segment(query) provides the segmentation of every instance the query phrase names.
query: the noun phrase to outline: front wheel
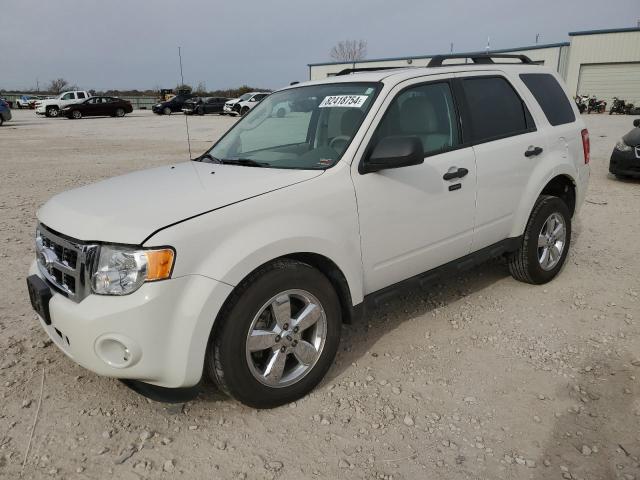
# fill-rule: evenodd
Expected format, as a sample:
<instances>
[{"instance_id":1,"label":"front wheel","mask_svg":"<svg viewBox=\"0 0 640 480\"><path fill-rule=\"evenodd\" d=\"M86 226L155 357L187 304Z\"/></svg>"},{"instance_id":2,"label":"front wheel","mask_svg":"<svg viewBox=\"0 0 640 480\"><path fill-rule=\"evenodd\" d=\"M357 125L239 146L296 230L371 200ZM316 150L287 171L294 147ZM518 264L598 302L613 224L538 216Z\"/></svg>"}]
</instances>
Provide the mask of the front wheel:
<instances>
[{"instance_id":1,"label":"front wheel","mask_svg":"<svg viewBox=\"0 0 640 480\"><path fill-rule=\"evenodd\" d=\"M242 282L219 315L208 346L206 365L209 374L223 391L245 404L257 408L271 408L296 400L311 391L322 379L330 367L338 348L341 325L341 311L338 297L329 280L320 272L306 263L285 259L276 261L259 269Z\"/></svg>"},{"instance_id":2,"label":"front wheel","mask_svg":"<svg viewBox=\"0 0 640 480\"><path fill-rule=\"evenodd\" d=\"M54 117L52 118L58 117L59 113L59 109L56 107L51 107L47 109L46 108L46 113L45 113L47 117Z\"/></svg>"},{"instance_id":3,"label":"front wheel","mask_svg":"<svg viewBox=\"0 0 640 480\"><path fill-rule=\"evenodd\" d=\"M509 269L512 276L517 280L533 284L543 284L552 280L560 271L565 261L569 250L571 238L571 215L565 202L557 197L544 195L539 197L529 218L520 248L509 257Z\"/></svg>"},{"instance_id":4,"label":"front wheel","mask_svg":"<svg viewBox=\"0 0 640 480\"><path fill-rule=\"evenodd\" d=\"M245 116L249 111L250 109L248 107L244 107L240 112L241 117L242 116Z\"/></svg>"},{"instance_id":5,"label":"front wheel","mask_svg":"<svg viewBox=\"0 0 640 480\"><path fill-rule=\"evenodd\" d=\"M115 116L118 117L124 117L125 113L124 109L120 108L118 108L115 113Z\"/></svg>"},{"instance_id":6,"label":"front wheel","mask_svg":"<svg viewBox=\"0 0 640 480\"><path fill-rule=\"evenodd\" d=\"M163 110L163 114L166 115L171 115L172 111L171 108L167 107L166 106Z\"/></svg>"}]
</instances>

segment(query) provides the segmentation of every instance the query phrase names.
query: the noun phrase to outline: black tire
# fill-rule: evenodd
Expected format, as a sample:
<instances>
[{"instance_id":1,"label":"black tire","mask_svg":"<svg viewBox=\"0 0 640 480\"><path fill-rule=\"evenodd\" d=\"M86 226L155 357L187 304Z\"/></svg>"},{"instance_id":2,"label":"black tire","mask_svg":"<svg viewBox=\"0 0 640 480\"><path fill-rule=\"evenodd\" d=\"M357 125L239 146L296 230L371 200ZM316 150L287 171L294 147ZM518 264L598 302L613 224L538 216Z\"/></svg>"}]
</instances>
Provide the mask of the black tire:
<instances>
[{"instance_id":1,"label":"black tire","mask_svg":"<svg viewBox=\"0 0 640 480\"><path fill-rule=\"evenodd\" d=\"M565 262L571 243L571 215L565 202L558 197L543 195L538 198L530 215L523 237L522 243L519 249L510 255L508 264L511 275L517 280L532 284L543 284L549 282L558 274ZM546 221L554 212L563 217L565 228L565 243L558 263L549 270L543 269L538 259L538 237Z\"/></svg>"},{"instance_id":2,"label":"black tire","mask_svg":"<svg viewBox=\"0 0 640 480\"><path fill-rule=\"evenodd\" d=\"M81 119L82 117L82 113L78 110L73 110L71 113L71 117L74 119Z\"/></svg>"},{"instance_id":3,"label":"black tire","mask_svg":"<svg viewBox=\"0 0 640 480\"><path fill-rule=\"evenodd\" d=\"M2 116L0 114L0 126L2 126L4 122L4 120Z\"/></svg>"},{"instance_id":4,"label":"black tire","mask_svg":"<svg viewBox=\"0 0 640 480\"><path fill-rule=\"evenodd\" d=\"M204 107L200 106L197 111L198 115L203 116L205 114L204 109Z\"/></svg>"},{"instance_id":5,"label":"black tire","mask_svg":"<svg viewBox=\"0 0 640 480\"><path fill-rule=\"evenodd\" d=\"M162 112L163 112L164 115L171 115L172 111L171 108L167 107L165 107Z\"/></svg>"},{"instance_id":6,"label":"black tire","mask_svg":"<svg viewBox=\"0 0 640 480\"><path fill-rule=\"evenodd\" d=\"M245 116L249 111L250 109L248 107L244 107L240 112L241 117L242 116Z\"/></svg>"},{"instance_id":7,"label":"black tire","mask_svg":"<svg viewBox=\"0 0 640 480\"><path fill-rule=\"evenodd\" d=\"M118 108L115 112L115 116L118 117L123 117L125 116L125 112L123 108Z\"/></svg>"},{"instance_id":8,"label":"black tire","mask_svg":"<svg viewBox=\"0 0 640 480\"><path fill-rule=\"evenodd\" d=\"M218 316L209 342L205 367L209 375L224 392L246 405L256 408L271 408L291 402L302 397L314 388L322 379L331 366L338 348L342 321L339 299L329 280L320 272L309 265L295 260L284 259L272 262L255 271L236 288ZM295 383L288 386L274 387L266 385L257 380L251 372L246 355L246 342L253 319L260 310L273 296L291 289L304 289L317 298L325 311L327 323L325 342L321 353L315 365Z\"/></svg>"},{"instance_id":9,"label":"black tire","mask_svg":"<svg viewBox=\"0 0 640 480\"><path fill-rule=\"evenodd\" d=\"M46 113L45 113L47 117L51 117L55 118L59 116L59 111L58 107L54 107L49 107L46 109Z\"/></svg>"}]
</instances>

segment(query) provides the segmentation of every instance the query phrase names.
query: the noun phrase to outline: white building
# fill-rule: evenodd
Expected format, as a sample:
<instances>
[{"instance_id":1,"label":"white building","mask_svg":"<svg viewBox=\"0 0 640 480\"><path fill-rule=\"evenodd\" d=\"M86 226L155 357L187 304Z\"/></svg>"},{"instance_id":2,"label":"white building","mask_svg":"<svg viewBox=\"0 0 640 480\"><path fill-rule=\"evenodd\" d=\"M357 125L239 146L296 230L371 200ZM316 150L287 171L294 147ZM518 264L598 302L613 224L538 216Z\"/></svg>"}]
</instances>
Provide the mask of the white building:
<instances>
[{"instance_id":1,"label":"white building","mask_svg":"<svg viewBox=\"0 0 640 480\"><path fill-rule=\"evenodd\" d=\"M614 96L640 106L640 27L573 32L569 33L569 42L496 50L491 50L491 53L503 53L524 54L537 63L556 69L565 80L571 95L582 94L594 95L605 100L610 106ZM334 62L309 64L309 76L312 81L332 76L344 69L355 68L398 67L425 67L433 55L374 59L348 63L338 63ZM472 55L485 52L464 52Z\"/></svg>"}]
</instances>

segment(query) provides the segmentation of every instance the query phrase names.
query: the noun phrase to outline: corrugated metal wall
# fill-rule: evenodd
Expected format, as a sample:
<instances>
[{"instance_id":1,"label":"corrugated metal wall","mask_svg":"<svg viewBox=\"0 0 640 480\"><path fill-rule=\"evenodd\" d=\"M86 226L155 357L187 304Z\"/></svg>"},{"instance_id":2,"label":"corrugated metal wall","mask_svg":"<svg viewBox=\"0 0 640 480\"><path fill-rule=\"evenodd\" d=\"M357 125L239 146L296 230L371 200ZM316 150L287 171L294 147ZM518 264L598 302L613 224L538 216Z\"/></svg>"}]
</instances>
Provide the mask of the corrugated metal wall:
<instances>
[{"instance_id":1,"label":"corrugated metal wall","mask_svg":"<svg viewBox=\"0 0 640 480\"><path fill-rule=\"evenodd\" d=\"M640 62L640 31L605 33L572 36L569 57L569 66L566 79L570 94L575 95L578 91L581 66L597 64L610 64L610 67L604 66L601 71L606 79L608 69L613 68L615 63L627 63ZM611 82L618 81L611 76ZM637 87L640 91L640 82ZM613 83L612 88L617 88ZM609 70L612 74L614 70Z\"/></svg>"}]
</instances>

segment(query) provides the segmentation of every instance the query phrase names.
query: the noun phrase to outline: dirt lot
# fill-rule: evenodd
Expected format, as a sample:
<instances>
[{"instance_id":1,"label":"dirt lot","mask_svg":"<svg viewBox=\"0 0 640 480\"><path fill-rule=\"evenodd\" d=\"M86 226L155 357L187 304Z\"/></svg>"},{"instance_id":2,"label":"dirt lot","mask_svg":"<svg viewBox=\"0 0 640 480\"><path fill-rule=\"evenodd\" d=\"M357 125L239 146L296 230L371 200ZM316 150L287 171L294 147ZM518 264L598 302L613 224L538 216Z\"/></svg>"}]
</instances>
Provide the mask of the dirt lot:
<instances>
[{"instance_id":1,"label":"dirt lot","mask_svg":"<svg viewBox=\"0 0 640 480\"><path fill-rule=\"evenodd\" d=\"M574 241L564 272L549 285L535 287L515 282L497 261L427 291L416 291L369 313L365 323L345 327L339 357L323 383L307 399L270 411L253 411L211 390L185 405L166 405L145 400L114 379L100 378L71 363L46 337L29 305L24 278L31 260L36 211L52 194L117 174L187 158L183 116L157 117L142 111L122 119L109 118L76 120L38 118L30 111L15 111L13 120L0 129L0 293L0 478L18 478L36 415L37 421L23 478L82 478L295 479L307 478L424 479L640 479L640 181L620 181L607 176L608 159L615 140L631 128L632 117L586 116L592 143L592 180L586 203L574 223ZM193 152L200 152L234 122L230 118L210 116L190 119Z\"/></svg>"}]
</instances>

